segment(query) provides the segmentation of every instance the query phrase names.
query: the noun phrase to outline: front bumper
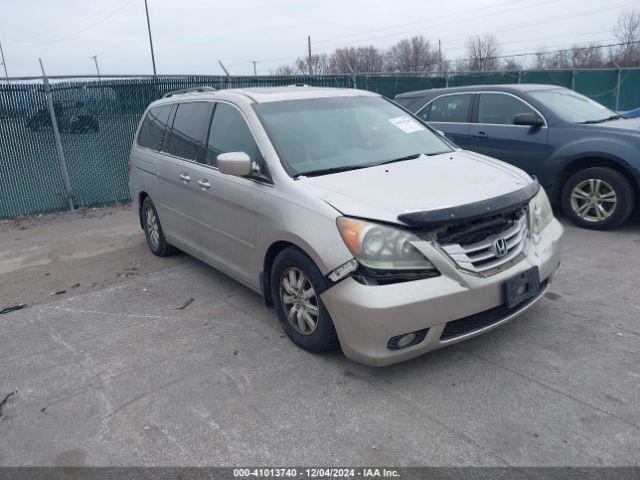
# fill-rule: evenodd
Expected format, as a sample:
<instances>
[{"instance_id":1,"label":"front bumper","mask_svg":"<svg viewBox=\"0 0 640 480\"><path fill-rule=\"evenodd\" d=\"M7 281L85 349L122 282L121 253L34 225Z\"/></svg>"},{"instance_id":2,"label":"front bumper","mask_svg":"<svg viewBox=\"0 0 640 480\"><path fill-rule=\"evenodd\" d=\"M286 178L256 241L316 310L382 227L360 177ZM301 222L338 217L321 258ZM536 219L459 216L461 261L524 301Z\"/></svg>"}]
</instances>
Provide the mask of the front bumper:
<instances>
[{"instance_id":1,"label":"front bumper","mask_svg":"<svg viewBox=\"0 0 640 480\"><path fill-rule=\"evenodd\" d=\"M375 286L364 285L349 277L323 293L321 297L333 320L343 352L352 360L374 366L383 366L412 358L432 350L481 334L518 316L540 299L560 265L560 242L564 228L554 218L543 232L537 245L527 239L524 259L511 267L489 277L484 277L461 270L441 251L425 243L424 248L428 257L441 273L439 277L395 284ZM453 338L441 341L441 336L447 322L464 318L499 307L504 304L504 281L536 265L539 270L541 282L545 283L545 287L533 301L526 302L510 311L503 310L504 315L488 325ZM391 337L429 328L424 340L416 345L400 350L389 350L386 345Z\"/></svg>"}]
</instances>

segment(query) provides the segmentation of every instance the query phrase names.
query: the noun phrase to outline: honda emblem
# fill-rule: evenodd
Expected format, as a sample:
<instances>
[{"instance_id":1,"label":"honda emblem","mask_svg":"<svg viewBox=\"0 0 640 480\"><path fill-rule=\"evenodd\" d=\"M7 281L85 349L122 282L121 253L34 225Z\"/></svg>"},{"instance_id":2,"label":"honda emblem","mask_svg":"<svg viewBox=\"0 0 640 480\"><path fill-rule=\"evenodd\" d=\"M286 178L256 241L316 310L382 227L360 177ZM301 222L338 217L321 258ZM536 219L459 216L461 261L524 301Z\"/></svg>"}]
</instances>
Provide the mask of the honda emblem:
<instances>
[{"instance_id":1,"label":"honda emblem","mask_svg":"<svg viewBox=\"0 0 640 480\"><path fill-rule=\"evenodd\" d=\"M493 242L493 250L497 258L498 257L502 257L508 253L508 249L506 239L502 237L497 239Z\"/></svg>"}]
</instances>

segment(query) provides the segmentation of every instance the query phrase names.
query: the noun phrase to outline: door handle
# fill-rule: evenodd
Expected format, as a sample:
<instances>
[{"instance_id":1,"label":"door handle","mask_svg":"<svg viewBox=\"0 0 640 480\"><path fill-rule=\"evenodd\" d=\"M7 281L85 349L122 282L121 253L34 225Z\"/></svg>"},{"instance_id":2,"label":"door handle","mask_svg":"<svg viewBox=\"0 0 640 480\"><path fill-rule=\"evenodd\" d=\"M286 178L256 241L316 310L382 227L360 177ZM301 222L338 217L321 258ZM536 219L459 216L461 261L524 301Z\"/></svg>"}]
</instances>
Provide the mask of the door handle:
<instances>
[{"instance_id":1,"label":"door handle","mask_svg":"<svg viewBox=\"0 0 640 480\"><path fill-rule=\"evenodd\" d=\"M199 180L198 183L202 189L203 190L208 190L211 186L208 180L206 179L201 179L203 180Z\"/></svg>"},{"instance_id":2,"label":"door handle","mask_svg":"<svg viewBox=\"0 0 640 480\"><path fill-rule=\"evenodd\" d=\"M187 183L191 181L190 177L187 173L183 173L179 175L179 178L185 183Z\"/></svg>"},{"instance_id":3,"label":"door handle","mask_svg":"<svg viewBox=\"0 0 640 480\"><path fill-rule=\"evenodd\" d=\"M489 137L489 136L486 132L480 131L472 135L473 137L479 139L484 139Z\"/></svg>"}]
</instances>

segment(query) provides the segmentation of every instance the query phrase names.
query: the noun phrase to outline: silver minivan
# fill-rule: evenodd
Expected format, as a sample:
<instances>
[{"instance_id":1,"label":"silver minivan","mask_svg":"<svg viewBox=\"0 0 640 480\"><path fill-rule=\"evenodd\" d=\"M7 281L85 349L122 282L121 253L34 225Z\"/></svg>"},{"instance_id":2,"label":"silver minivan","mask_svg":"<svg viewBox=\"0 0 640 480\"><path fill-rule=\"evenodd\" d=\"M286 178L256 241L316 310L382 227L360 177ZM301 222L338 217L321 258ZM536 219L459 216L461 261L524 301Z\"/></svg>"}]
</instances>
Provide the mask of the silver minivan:
<instances>
[{"instance_id":1,"label":"silver minivan","mask_svg":"<svg viewBox=\"0 0 640 480\"><path fill-rule=\"evenodd\" d=\"M164 257L179 249L193 255L262 294L267 304L274 306L283 329L294 343L311 352L322 352L340 347L349 359L381 367L481 334L520 315L543 296L559 267L562 227L554 217L547 196L536 180L515 167L482 155L462 150L408 112L379 94L356 90L295 86L220 90L202 88L170 94L148 106L135 137L129 161L131 196L138 205L141 224L151 252Z\"/></svg>"}]
</instances>

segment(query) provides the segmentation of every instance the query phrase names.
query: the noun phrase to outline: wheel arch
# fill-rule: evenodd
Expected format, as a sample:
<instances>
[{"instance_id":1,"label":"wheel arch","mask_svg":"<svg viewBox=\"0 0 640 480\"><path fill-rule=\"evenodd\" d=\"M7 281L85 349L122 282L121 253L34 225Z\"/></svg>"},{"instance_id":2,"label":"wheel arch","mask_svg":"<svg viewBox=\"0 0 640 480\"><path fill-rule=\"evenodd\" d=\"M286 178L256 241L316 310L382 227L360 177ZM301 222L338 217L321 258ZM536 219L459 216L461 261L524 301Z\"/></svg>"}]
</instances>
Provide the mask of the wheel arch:
<instances>
[{"instance_id":1,"label":"wheel arch","mask_svg":"<svg viewBox=\"0 0 640 480\"><path fill-rule=\"evenodd\" d=\"M263 259L262 270L260 274L260 280L261 288L266 306L273 306L273 301L271 297L271 288L270 281L271 271L275 259L280 252L289 247L293 247L299 250L309 257L324 274L324 265L319 256L304 240L300 239L287 238L273 241L266 250Z\"/></svg>"},{"instance_id":2,"label":"wheel arch","mask_svg":"<svg viewBox=\"0 0 640 480\"><path fill-rule=\"evenodd\" d=\"M573 174L585 169L595 167L600 167L609 168L623 175L630 183L637 199L640 194L640 187L637 179L633 174L631 170L631 166L619 158L615 156L604 153L592 153L594 154L582 155L574 158L565 164L558 177L558 187L555 192L554 200L560 203L563 189L566 183Z\"/></svg>"}]
</instances>

